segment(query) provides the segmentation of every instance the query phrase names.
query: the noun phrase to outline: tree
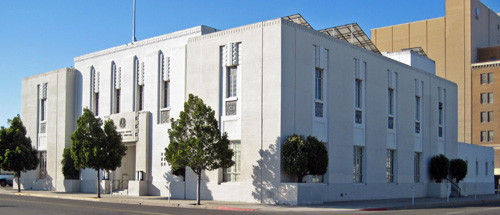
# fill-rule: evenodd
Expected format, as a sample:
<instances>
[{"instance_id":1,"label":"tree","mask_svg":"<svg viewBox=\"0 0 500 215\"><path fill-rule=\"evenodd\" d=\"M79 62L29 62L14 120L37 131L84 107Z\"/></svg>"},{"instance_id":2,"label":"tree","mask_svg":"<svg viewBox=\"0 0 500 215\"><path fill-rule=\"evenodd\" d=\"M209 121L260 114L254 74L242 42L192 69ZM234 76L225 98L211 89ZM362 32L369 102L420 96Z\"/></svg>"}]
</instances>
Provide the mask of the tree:
<instances>
[{"instance_id":1,"label":"tree","mask_svg":"<svg viewBox=\"0 0 500 215\"><path fill-rule=\"evenodd\" d=\"M62 172L64 176L65 179L70 180L78 179L79 177L80 172L78 168L75 167L75 163L74 160L71 155L71 148L65 148L63 152L63 158L61 162L62 166Z\"/></svg>"},{"instance_id":2,"label":"tree","mask_svg":"<svg viewBox=\"0 0 500 215\"><path fill-rule=\"evenodd\" d=\"M431 178L435 180L437 183L441 183L443 179L444 179L448 176L449 166L449 161L447 157L442 154L432 157L431 159L429 169L430 167L430 172Z\"/></svg>"},{"instance_id":3,"label":"tree","mask_svg":"<svg viewBox=\"0 0 500 215\"><path fill-rule=\"evenodd\" d=\"M30 138L26 136L26 129L23 124L21 120L19 115L10 121L10 126L7 130L2 126L0 129L0 168L4 170L14 172L14 176L17 178L18 188L18 192L21 192L20 187L20 182L21 172L25 172L29 170L35 170L39 164L38 151L32 147Z\"/></svg>"},{"instance_id":4,"label":"tree","mask_svg":"<svg viewBox=\"0 0 500 215\"><path fill-rule=\"evenodd\" d=\"M450 176L455 179L457 183L465 178L467 174L468 169L467 164L464 160L460 159L454 159L450 161Z\"/></svg>"},{"instance_id":5,"label":"tree","mask_svg":"<svg viewBox=\"0 0 500 215\"><path fill-rule=\"evenodd\" d=\"M325 144L320 141L315 137L311 136L306 137L295 134L288 137L285 141L282 147L283 163L283 168L285 173L297 176L297 183L303 183L303 178L307 175L322 175L326 173L328 165L328 153Z\"/></svg>"},{"instance_id":6,"label":"tree","mask_svg":"<svg viewBox=\"0 0 500 215\"><path fill-rule=\"evenodd\" d=\"M77 128L71 136L72 143L71 150L72 157L74 160L76 168L91 168L97 170L97 197L100 198L100 170L115 170L116 168L121 166L121 161L126 152L127 147L122 144L120 135L116 130L116 128L112 120L107 120L104 124L104 130L102 127L102 123L101 119L95 117L93 113L85 107L83 115L77 119Z\"/></svg>"},{"instance_id":7,"label":"tree","mask_svg":"<svg viewBox=\"0 0 500 215\"><path fill-rule=\"evenodd\" d=\"M235 164L232 160L233 152L229 147L229 141L226 133L221 135L215 115L215 112L198 97L190 94L188 100L184 105L184 111L181 112L178 120L171 119L171 129L168 130L170 142L169 146L165 150L166 153L165 158L170 165L175 168L190 167L197 176L197 205L200 205L200 192L201 174L204 169L209 171L221 168L228 168Z\"/></svg>"}]
</instances>

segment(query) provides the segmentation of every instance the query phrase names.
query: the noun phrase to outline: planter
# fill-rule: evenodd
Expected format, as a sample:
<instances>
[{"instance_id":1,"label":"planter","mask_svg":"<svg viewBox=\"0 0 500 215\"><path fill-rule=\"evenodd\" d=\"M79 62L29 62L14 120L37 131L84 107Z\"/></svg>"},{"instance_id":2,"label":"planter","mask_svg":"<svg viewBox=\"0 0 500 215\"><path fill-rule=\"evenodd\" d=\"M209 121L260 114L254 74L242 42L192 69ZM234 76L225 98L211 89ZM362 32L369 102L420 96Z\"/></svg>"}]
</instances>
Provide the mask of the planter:
<instances>
[{"instance_id":1,"label":"planter","mask_svg":"<svg viewBox=\"0 0 500 215\"><path fill-rule=\"evenodd\" d=\"M451 189L451 185L447 183L428 183L427 188L427 197L433 197L442 198L446 198L450 193Z\"/></svg>"},{"instance_id":2,"label":"planter","mask_svg":"<svg viewBox=\"0 0 500 215\"><path fill-rule=\"evenodd\" d=\"M79 180L64 180L64 188L65 192L80 192L81 181Z\"/></svg>"}]
</instances>

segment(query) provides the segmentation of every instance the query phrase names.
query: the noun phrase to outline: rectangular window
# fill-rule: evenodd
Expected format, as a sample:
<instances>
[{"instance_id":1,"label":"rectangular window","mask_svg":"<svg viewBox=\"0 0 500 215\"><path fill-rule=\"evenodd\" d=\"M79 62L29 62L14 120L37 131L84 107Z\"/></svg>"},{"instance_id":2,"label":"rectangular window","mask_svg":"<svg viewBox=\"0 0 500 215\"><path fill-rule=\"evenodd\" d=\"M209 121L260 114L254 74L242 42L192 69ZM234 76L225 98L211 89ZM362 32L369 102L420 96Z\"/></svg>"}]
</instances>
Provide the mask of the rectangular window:
<instances>
[{"instance_id":1,"label":"rectangular window","mask_svg":"<svg viewBox=\"0 0 500 215\"><path fill-rule=\"evenodd\" d=\"M481 93L480 96L481 101L479 102L482 104L486 104L487 102L487 94L485 93Z\"/></svg>"},{"instance_id":2,"label":"rectangular window","mask_svg":"<svg viewBox=\"0 0 500 215\"><path fill-rule=\"evenodd\" d=\"M390 88L388 88L388 128L390 129L394 129L394 93L394 89Z\"/></svg>"},{"instance_id":3,"label":"rectangular window","mask_svg":"<svg viewBox=\"0 0 500 215\"><path fill-rule=\"evenodd\" d=\"M438 118L439 116L438 122L439 120L438 127L438 135L439 137L443 137L443 133L444 117L444 112L443 103L441 102L439 102L439 108L438 113L439 111L439 115Z\"/></svg>"},{"instance_id":4,"label":"rectangular window","mask_svg":"<svg viewBox=\"0 0 500 215\"><path fill-rule=\"evenodd\" d=\"M238 96L237 95L237 67L228 67L227 70L227 98L234 97Z\"/></svg>"},{"instance_id":5,"label":"rectangular window","mask_svg":"<svg viewBox=\"0 0 500 215\"><path fill-rule=\"evenodd\" d=\"M487 80L487 76L484 72L483 74L480 74L480 83L482 84L486 84Z\"/></svg>"},{"instance_id":6,"label":"rectangular window","mask_svg":"<svg viewBox=\"0 0 500 215\"><path fill-rule=\"evenodd\" d=\"M488 122L492 122L493 120L493 113L494 112L490 111L488 113Z\"/></svg>"},{"instance_id":7,"label":"rectangular window","mask_svg":"<svg viewBox=\"0 0 500 215\"><path fill-rule=\"evenodd\" d=\"M481 131L480 135L481 133L480 140L482 142L486 142L487 140L487 131Z\"/></svg>"},{"instance_id":8,"label":"rectangular window","mask_svg":"<svg viewBox=\"0 0 500 215\"><path fill-rule=\"evenodd\" d=\"M483 123L483 122L487 122L487 112L481 112L480 115L480 122Z\"/></svg>"},{"instance_id":9,"label":"rectangular window","mask_svg":"<svg viewBox=\"0 0 500 215\"><path fill-rule=\"evenodd\" d=\"M494 98L494 94L492 93L488 93L488 103L491 104L493 103Z\"/></svg>"},{"instance_id":10,"label":"rectangular window","mask_svg":"<svg viewBox=\"0 0 500 215\"><path fill-rule=\"evenodd\" d=\"M421 153L417 152L415 152L414 157L414 181L415 183L419 183L420 181L420 173Z\"/></svg>"},{"instance_id":11,"label":"rectangular window","mask_svg":"<svg viewBox=\"0 0 500 215\"><path fill-rule=\"evenodd\" d=\"M386 182L391 183L395 182L394 181L394 164L395 154L395 150L387 150L386 167Z\"/></svg>"},{"instance_id":12,"label":"rectangular window","mask_svg":"<svg viewBox=\"0 0 500 215\"><path fill-rule=\"evenodd\" d=\"M115 107L115 113L120 113L120 106L121 90L119 89L115 89L116 102Z\"/></svg>"},{"instance_id":13,"label":"rectangular window","mask_svg":"<svg viewBox=\"0 0 500 215\"><path fill-rule=\"evenodd\" d=\"M479 164L477 160L476 163L476 170L475 168L476 172L476 176L480 175L479 174Z\"/></svg>"},{"instance_id":14,"label":"rectangular window","mask_svg":"<svg viewBox=\"0 0 500 215\"><path fill-rule=\"evenodd\" d=\"M363 147L354 146L354 153L353 176L353 182L356 183L362 183L363 181Z\"/></svg>"},{"instance_id":15,"label":"rectangular window","mask_svg":"<svg viewBox=\"0 0 500 215\"><path fill-rule=\"evenodd\" d=\"M223 169L223 182L236 182L240 181L241 167L241 155L240 142L231 142L229 148L233 150L234 153L232 159L235 163L234 165L229 168L227 168Z\"/></svg>"},{"instance_id":16,"label":"rectangular window","mask_svg":"<svg viewBox=\"0 0 500 215\"><path fill-rule=\"evenodd\" d=\"M40 158L39 169L40 170L39 173L40 173L39 176L40 179L45 179L47 176L47 152L45 151L41 151L39 154Z\"/></svg>"},{"instance_id":17,"label":"rectangular window","mask_svg":"<svg viewBox=\"0 0 500 215\"><path fill-rule=\"evenodd\" d=\"M415 96L415 133L420 134L421 128L421 97L419 96Z\"/></svg>"},{"instance_id":18,"label":"rectangular window","mask_svg":"<svg viewBox=\"0 0 500 215\"><path fill-rule=\"evenodd\" d=\"M163 84L163 108L167 108L170 107L170 81L164 81Z\"/></svg>"},{"instance_id":19,"label":"rectangular window","mask_svg":"<svg viewBox=\"0 0 500 215\"><path fill-rule=\"evenodd\" d=\"M323 80L323 72L321 69L317 68L315 70L315 99L319 100L323 100L323 88L322 90L323 84L322 85Z\"/></svg>"},{"instance_id":20,"label":"rectangular window","mask_svg":"<svg viewBox=\"0 0 500 215\"><path fill-rule=\"evenodd\" d=\"M362 80L358 79L355 79L355 107L358 108L362 108Z\"/></svg>"},{"instance_id":21,"label":"rectangular window","mask_svg":"<svg viewBox=\"0 0 500 215\"><path fill-rule=\"evenodd\" d=\"M489 84L493 83L494 79L493 73L488 73L488 84Z\"/></svg>"},{"instance_id":22,"label":"rectangular window","mask_svg":"<svg viewBox=\"0 0 500 215\"><path fill-rule=\"evenodd\" d=\"M488 142L493 142L494 140L494 131L490 130L489 132L488 130Z\"/></svg>"},{"instance_id":23,"label":"rectangular window","mask_svg":"<svg viewBox=\"0 0 500 215\"><path fill-rule=\"evenodd\" d=\"M138 90L139 90L138 93L138 110L141 111L144 109L144 86L142 85L140 85Z\"/></svg>"},{"instance_id":24,"label":"rectangular window","mask_svg":"<svg viewBox=\"0 0 500 215\"><path fill-rule=\"evenodd\" d=\"M41 121L45 121L46 119L47 106L47 102L46 99L41 99Z\"/></svg>"},{"instance_id":25,"label":"rectangular window","mask_svg":"<svg viewBox=\"0 0 500 215\"><path fill-rule=\"evenodd\" d=\"M99 93L94 93L94 110L95 116L98 116L99 114Z\"/></svg>"}]
</instances>

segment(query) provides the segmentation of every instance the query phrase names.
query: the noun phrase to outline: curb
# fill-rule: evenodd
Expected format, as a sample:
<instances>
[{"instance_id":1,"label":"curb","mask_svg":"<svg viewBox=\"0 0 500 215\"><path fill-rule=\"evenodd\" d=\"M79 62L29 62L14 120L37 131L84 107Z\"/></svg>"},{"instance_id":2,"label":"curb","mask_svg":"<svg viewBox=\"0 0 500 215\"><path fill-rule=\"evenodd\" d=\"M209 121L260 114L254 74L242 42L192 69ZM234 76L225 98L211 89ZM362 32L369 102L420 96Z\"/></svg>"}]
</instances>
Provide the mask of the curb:
<instances>
[{"instance_id":1,"label":"curb","mask_svg":"<svg viewBox=\"0 0 500 215\"><path fill-rule=\"evenodd\" d=\"M220 206L215 209L219 210L232 211L260 211L257 209L252 209L244 208L240 208L226 207Z\"/></svg>"},{"instance_id":2,"label":"curb","mask_svg":"<svg viewBox=\"0 0 500 215\"><path fill-rule=\"evenodd\" d=\"M385 208L368 208L364 209L359 209L359 211L386 211L389 209Z\"/></svg>"}]
</instances>

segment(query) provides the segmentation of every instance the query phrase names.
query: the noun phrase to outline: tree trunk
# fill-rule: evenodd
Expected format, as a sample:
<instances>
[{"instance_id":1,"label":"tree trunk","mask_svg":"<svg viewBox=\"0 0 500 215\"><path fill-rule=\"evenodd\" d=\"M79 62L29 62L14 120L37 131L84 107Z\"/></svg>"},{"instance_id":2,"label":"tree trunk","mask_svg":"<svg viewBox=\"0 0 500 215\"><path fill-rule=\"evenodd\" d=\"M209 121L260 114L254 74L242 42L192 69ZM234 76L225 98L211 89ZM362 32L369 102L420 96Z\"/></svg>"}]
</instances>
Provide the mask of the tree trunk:
<instances>
[{"instance_id":1,"label":"tree trunk","mask_svg":"<svg viewBox=\"0 0 500 215\"><path fill-rule=\"evenodd\" d=\"M296 183L303 183L303 178L306 176L304 175L297 175L298 182Z\"/></svg>"},{"instance_id":2,"label":"tree trunk","mask_svg":"<svg viewBox=\"0 0 500 215\"><path fill-rule=\"evenodd\" d=\"M101 198L100 193L100 172L98 168L97 173L97 198Z\"/></svg>"},{"instance_id":3,"label":"tree trunk","mask_svg":"<svg viewBox=\"0 0 500 215\"><path fill-rule=\"evenodd\" d=\"M200 205L200 192L201 176L201 171L198 172L200 173L196 175L198 176L197 183L197 201L196 205Z\"/></svg>"},{"instance_id":4,"label":"tree trunk","mask_svg":"<svg viewBox=\"0 0 500 215\"><path fill-rule=\"evenodd\" d=\"M18 171L17 176L18 191L20 193L21 192L20 185L20 177L21 173L22 172Z\"/></svg>"}]
</instances>

